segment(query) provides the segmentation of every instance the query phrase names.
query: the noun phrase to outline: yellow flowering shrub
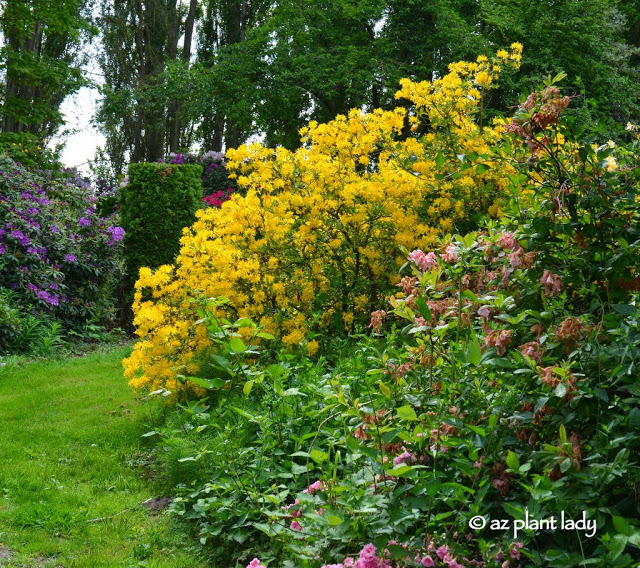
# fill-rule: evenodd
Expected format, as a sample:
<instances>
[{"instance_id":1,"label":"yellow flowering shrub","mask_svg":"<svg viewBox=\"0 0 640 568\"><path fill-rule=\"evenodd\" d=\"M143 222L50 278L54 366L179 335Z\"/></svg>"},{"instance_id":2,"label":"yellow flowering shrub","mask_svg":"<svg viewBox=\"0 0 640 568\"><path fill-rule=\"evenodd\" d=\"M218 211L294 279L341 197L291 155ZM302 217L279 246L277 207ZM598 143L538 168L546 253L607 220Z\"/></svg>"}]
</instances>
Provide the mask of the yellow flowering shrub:
<instances>
[{"instance_id":1,"label":"yellow flowering shrub","mask_svg":"<svg viewBox=\"0 0 640 568\"><path fill-rule=\"evenodd\" d=\"M133 387L157 388L169 384L175 389L176 374L197 374L199 353L210 345L204 325L195 325L197 298L226 296L229 300L219 314L229 318L250 317L288 346L304 345L310 354L319 348L315 341L306 342L310 329L350 330L377 308L397 282L398 267L406 261L399 248L429 248L440 234L450 232L474 212L498 211L499 199L506 189L506 171L485 156L500 141L503 126L483 127L477 119L481 113L482 91L496 83L501 65L519 65L521 48L518 44L494 58L453 64L447 75L432 82L415 83L404 79L397 97L408 99L412 107L365 113L357 109L326 124L311 123L301 130L301 147L293 151L254 144L227 151L228 167L247 192L224 203L220 209L201 210L194 225L185 231L176 265L140 271L133 308L139 341L124 367Z\"/></svg>"}]
</instances>

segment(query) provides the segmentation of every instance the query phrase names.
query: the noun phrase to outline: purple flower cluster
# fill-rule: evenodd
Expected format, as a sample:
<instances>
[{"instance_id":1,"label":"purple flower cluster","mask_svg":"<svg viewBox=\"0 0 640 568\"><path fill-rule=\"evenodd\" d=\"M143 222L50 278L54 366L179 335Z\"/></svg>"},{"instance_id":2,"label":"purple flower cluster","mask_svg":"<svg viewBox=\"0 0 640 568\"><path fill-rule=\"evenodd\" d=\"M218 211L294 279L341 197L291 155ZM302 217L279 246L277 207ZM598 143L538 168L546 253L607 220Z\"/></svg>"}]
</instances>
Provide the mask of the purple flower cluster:
<instances>
[{"instance_id":1,"label":"purple flower cluster","mask_svg":"<svg viewBox=\"0 0 640 568\"><path fill-rule=\"evenodd\" d=\"M106 231L111 235L111 239L108 244L112 245L116 243L121 242L125 234L124 228L120 227L109 226Z\"/></svg>"},{"instance_id":2,"label":"purple flower cluster","mask_svg":"<svg viewBox=\"0 0 640 568\"><path fill-rule=\"evenodd\" d=\"M24 247L28 246L31 241L30 240L22 231L15 229L14 228L9 234L12 238L20 242L20 244Z\"/></svg>"},{"instance_id":3,"label":"purple flower cluster","mask_svg":"<svg viewBox=\"0 0 640 568\"><path fill-rule=\"evenodd\" d=\"M15 290L20 304L51 315L73 325L94 316L94 310L110 300L103 298L104 284L117 271L120 264L117 257L124 232L112 219L99 216L97 206L98 201L90 184L73 170L51 175L30 171L0 156L0 286Z\"/></svg>"}]
</instances>

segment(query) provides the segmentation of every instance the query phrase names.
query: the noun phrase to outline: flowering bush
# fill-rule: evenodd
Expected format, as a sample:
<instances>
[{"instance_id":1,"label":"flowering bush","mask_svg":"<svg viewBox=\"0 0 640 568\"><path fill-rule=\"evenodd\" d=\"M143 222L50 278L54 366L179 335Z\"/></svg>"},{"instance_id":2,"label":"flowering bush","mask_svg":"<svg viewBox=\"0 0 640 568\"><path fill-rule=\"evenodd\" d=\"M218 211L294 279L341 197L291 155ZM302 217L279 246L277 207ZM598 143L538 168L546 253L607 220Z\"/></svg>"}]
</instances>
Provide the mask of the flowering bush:
<instances>
[{"instance_id":1,"label":"flowering bush","mask_svg":"<svg viewBox=\"0 0 640 568\"><path fill-rule=\"evenodd\" d=\"M548 258L525 247L522 233L492 228L441 242L426 252L416 250L407 254L409 273L401 279L402 294L373 327L386 336L361 338L351 356L330 369L290 356L268 366L243 365L238 358L223 381L202 382L211 389L209 401L192 407L190 423L168 431L191 433L195 453L190 458L208 463L203 486L183 490L173 509L199 522L201 536L230 550L235 540L254 535L248 553L259 554L263 565L287 565L284 558L306 566L415 567L419 566L507 568L528 565L570 567L585 561L596 566L636 566L640 531L634 519L639 505L633 489L640 481L637 463L640 401L631 371L640 361L637 298L599 318L571 310L563 278L546 267ZM590 533L530 527L515 533L513 527L527 518L560 520L564 516L577 519L584 515L595 527ZM218 368L228 358L241 356L247 345L230 346L210 360ZM202 314L209 335L221 336L210 311ZM387 324L392 314L407 324L399 336ZM491 524L492 520L507 520L507 528ZM422 259L436 259L420 268Z\"/></svg>"},{"instance_id":2,"label":"flowering bush","mask_svg":"<svg viewBox=\"0 0 640 568\"><path fill-rule=\"evenodd\" d=\"M516 170L530 176L533 182L530 187L537 198L518 196L513 218L522 222L528 244L548 257L550 269L562 270L570 302L585 307L591 304L593 310L603 310L606 303L623 302L629 291L640 291L638 268L637 222L640 206L637 198L638 170L638 140L628 148L618 147L611 141L596 145L593 140L581 140L560 117L571 101L549 80L543 90L530 95L517 111L506 130L511 136L514 147L509 160Z\"/></svg>"},{"instance_id":3,"label":"flowering bush","mask_svg":"<svg viewBox=\"0 0 640 568\"><path fill-rule=\"evenodd\" d=\"M0 280L4 287L14 291L20 307L51 316L71 327L107 317L113 305L108 287L119 273L118 253L124 234L114 218L99 217L96 211L96 200L89 185L73 171L67 170L58 177L49 177L27 170L9 159L0 157Z\"/></svg>"},{"instance_id":4,"label":"flowering bush","mask_svg":"<svg viewBox=\"0 0 640 568\"><path fill-rule=\"evenodd\" d=\"M302 147L293 153L282 148L271 150L255 144L228 151L229 165L247 196L234 196L220 208L201 211L195 224L182 240L182 248L175 266L165 266L154 272L142 270L134 303L135 325L142 340L124 366L132 385L158 387L175 377L174 367L187 366L188 374L198 373L197 354L211 344L204 330L191 327L196 318L193 298L223 296L229 299L222 312L230 318L251 317L267 331L276 334L289 348L303 343L311 354L318 346L308 335L311 329L354 330L356 321L363 321L397 283L396 270L403 262L397 246L429 246L440 233L449 231L457 224L467 224L473 212L499 212L499 200L505 196L511 166L502 166L487 153L500 142L501 127L488 128L475 121L481 111L482 93L496 78L502 64L519 65L521 45L514 45L510 53L500 52L495 59L479 58L477 63L455 63L448 75L429 84L404 81L398 96L408 98L414 110L375 111L365 114L355 110L327 124L310 123L302 132Z\"/></svg>"},{"instance_id":5,"label":"flowering bush","mask_svg":"<svg viewBox=\"0 0 640 568\"><path fill-rule=\"evenodd\" d=\"M640 562L639 498L640 406L637 371L640 360L640 316L636 274L639 245L637 147L619 148L609 143L598 146L574 136L560 120L565 98L550 84L526 101L506 130L512 151L501 153L516 173L509 178L515 190L500 222L486 221L478 231L432 240L428 247L405 249L396 292L388 309L371 313L370 335L337 343L319 361L281 351L278 360L260 362L261 349L249 346L261 327L244 318L225 326L235 334L228 342L215 314L228 304L211 300L197 303L199 322L190 332L219 346L203 363L204 374L215 378L194 378L195 383L208 389L208 400L191 404L180 428L171 424L166 431L185 437L193 449L192 460L203 464L201 481L181 490L173 510L197 522L202 540L218 545L228 555L220 564L250 561L250 566L367 567L411 567L415 566L509 568L536 566L567 568L579 565L633 567Z\"/></svg>"}]
</instances>

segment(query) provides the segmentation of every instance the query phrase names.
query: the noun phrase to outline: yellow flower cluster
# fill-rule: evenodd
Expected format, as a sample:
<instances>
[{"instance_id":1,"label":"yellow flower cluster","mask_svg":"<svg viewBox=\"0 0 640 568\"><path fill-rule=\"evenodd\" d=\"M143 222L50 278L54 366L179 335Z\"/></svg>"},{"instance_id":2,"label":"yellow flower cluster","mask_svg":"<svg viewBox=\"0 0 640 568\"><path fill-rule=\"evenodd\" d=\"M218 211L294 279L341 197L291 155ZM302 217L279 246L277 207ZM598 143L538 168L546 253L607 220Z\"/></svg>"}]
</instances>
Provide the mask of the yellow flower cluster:
<instances>
[{"instance_id":1,"label":"yellow flower cluster","mask_svg":"<svg viewBox=\"0 0 640 568\"><path fill-rule=\"evenodd\" d=\"M502 128L482 128L475 119L481 108L481 88L496 81L501 63L519 64L519 47L496 58L452 64L449 74L431 83L415 83L403 79L398 95L414 103L412 112L401 108L364 113L357 109L326 124L311 122L301 130L301 147L295 151L254 144L227 151L228 164L239 184L247 189L246 197L237 195L217 209L201 210L193 227L185 230L175 267L162 267L154 272L141 269L133 308L138 335L142 338L123 365L133 387L176 388L175 375L197 373L200 354L210 346L204 326L195 324L197 298L226 296L230 301L220 310L223 317L250 317L289 346L305 345L308 353L316 352L316 341L305 342L310 329L349 329L377 308L396 283L398 268L406 259L400 255L400 247L429 249L439 234L450 231L473 211L500 210L494 200L504 192L507 172L481 156L498 142Z\"/></svg>"}]
</instances>

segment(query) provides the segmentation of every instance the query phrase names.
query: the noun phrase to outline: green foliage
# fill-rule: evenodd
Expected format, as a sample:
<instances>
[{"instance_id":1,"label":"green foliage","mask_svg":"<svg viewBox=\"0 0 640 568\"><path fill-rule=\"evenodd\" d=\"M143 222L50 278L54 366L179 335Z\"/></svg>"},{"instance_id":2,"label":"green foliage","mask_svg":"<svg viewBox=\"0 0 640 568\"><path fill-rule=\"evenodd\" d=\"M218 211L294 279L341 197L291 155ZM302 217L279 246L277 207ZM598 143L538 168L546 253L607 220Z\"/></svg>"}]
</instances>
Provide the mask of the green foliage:
<instances>
[{"instance_id":1,"label":"green foliage","mask_svg":"<svg viewBox=\"0 0 640 568\"><path fill-rule=\"evenodd\" d=\"M333 0L291 0L265 1L207 0L200 3L198 52L193 62L179 57L179 49L171 43L180 35L165 26L176 0L161 5L154 0L156 20L146 23L144 14L138 14L133 3L104 3L103 20L106 51L100 62L107 79L98 120L107 138L106 149L117 173L122 171L128 153L134 160L157 160L167 147L176 153L200 142L202 147L218 150L237 147L255 133L264 134L269 145L295 148L298 142L297 132L309 119L324 122L353 108L393 108L399 78L408 77L417 82L446 75L450 63L493 52L496 46L520 42L524 47L523 69L518 75L506 72L499 88L487 97L486 117L490 118L516 105L543 77L565 71L571 85L569 93L575 99L570 114L581 125L603 129L609 138L622 138L620 126L637 120L640 113L637 92L639 51L637 9L632 3L596 0L537 3L520 0ZM149 47L146 41L137 42L135 30L146 25L158 37ZM167 125L179 120L180 138L170 143ZM149 124L141 137L135 134L140 123ZM186 8L173 14L185 18ZM153 142L154 152L143 149ZM137 60L142 53L145 64Z\"/></svg>"},{"instance_id":2,"label":"green foliage","mask_svg":"<svg viewBox=\"0 0 640 568\"><path fill-rule=\"evenodd\" d=\"M57 171L62 169L62 165L60 164L58 151L52 151L42 146L45 143L37 136L27 132L15 133L5 132L0 135L0 154L4 154L9 158L25 167L30 169L55 170Z\"/></svg>"},{"instance_id":3,"label":"green foliage","mask_svg":"<svg viewBox=\"0 0 640 568\"><path fill-rule=\"evenodd\" d=\"M32 314L28 314L21 319L20 323L19 332L10 346L10 352L23 353L38 357L52 357L65 343L62 328L60 322L52 321L44 317L37 317Z\"/></svg>"},{"instance_id":4,"label":"green foliage","mask_svg":"<svg viewBox=\"0 0 640 568\"><path fill-rule=\"evenodd\" d=\"M102 31L103 50L98 59L105 81L102 91L103 99L97 115L97 122L107 138L105 151L112 163L113 171L117 177L123 173L127 162L157 161L169 150L176 152L192 143L192 114L189 108L193 85L181 79L188 75L193 24L197 2L191 0L188 7L178 0L148 0L144 3L131 1L117 2L102 0L99 4L98 23ZM178 44L183 35L185 39L180 51Z\"/></svg>"},{"instance_id":5,"label":"green foliage","mask_svg":"<svg viewBox=\"0 0 640 568\"><path fill-rule=\"evenodd\" d=\"M624 3L605 0L573 0L549 3L534 3L517 0L483 0L481 13L486 39L499 42L518 41L525 45L521 72L509 81L501 81L501 89L490 105L503 109L514 104L518 96L531 91L546 75L566 72L570 85L566 93L574 97L569 113L579 123L585 126L599 126L606 131L609 137L619 136L619 126L638 118L638 81L637 66L632 64L633 59L638 57L638 45L629 45L625 40L625 33L636 25L634 19L625 20L620 11Z\"/></svg>"},{"instance_id":6,"label":"green foliage","mask_svg":"<svg viewBox=\"0 0 640 568\"><path fill-rule=\"evenodd\" d=\"M514 212L510 216L513 226L518 226L527 240L527 246L540 251L548 260L549 268L561 274L567 288L568 300L572 305L600 314L608 312L612 305L625 302L628 292L639 289L637 274L640 226L639 220L640 206L638 199L638 140L625 147L619 147L611 141L599 145L595 135L586 136L581 128L572 121L561 120L557 109L550 110L556 104L560 110L569 102L552 83L529 97L516 113L507 129L514 133L515 152L512 163L522 176L530 175L532 167L539 182L530 186L537 196L531 201L519 196ZM515 177L511 179L513 195L521 194L522 178ZM544 128L540 126L540 116L549 124ZM556 144L554 140L564 140L565 144Z\"/></svg>"},{"instance_id":7,"label":"green foliage","mask_svg":"<svg viewBox=\"0 0 640 568\"><path fill-rule=\"evenodd\" d=\"M122 225L125 230L125 245L124 254L126 270L130 278L137 278L139 269L145 266L156 268L164 264L172 263L180 248L180 240L183 228L191 225L195 219L195 213L200 206L203 192L201 183L202 167L196 164L176 165L139 163L130 165L127 182L120 190L120 210Z\"/></svg>"},{"instance_id":8,"label":"green foliage","mask_svg":"<svg viewBox=\"0 0 640 568\"><path fill-rule=\"evenodd\" d=\"M237 358L247 349L244 342L234 347L233 330L250 322L218 322L205 308L202 321L219 341L223 354L212 357L207 377L194 380L209 389L209 399L187 405L160 434L169 448L168 468L175 473L177 464L201 464L184 477L173 511L198 523L201 538L227 554L219 562L248 561L255 556L279 566L289 557L296 565L313 566L338 561L370 542L394 555L389 539L408 546L412 556L427 554L425 542L448 546L454 556L486 561L489 566L501 566L495 555L520 552L532 565L568 567L585 560L596 566L636 566L638 530L633 523L640 506L633 491L640 474L632 456L638 453L638 397L633 370L640 356L639 318L634 299L625 311L631 316L611 315L602 326L590 328L588 316L579 323L580 337L571 337L565 328L568 314L563 293L547 297L538 278L544 259L530 269L509 270L514 237L500 233L457 238L446 246L459 260L424 273L414 269L415 286L405 300L396 300L394 313L410 324L400 333L391 330L385 339L361 338L349 354L343 352L337 368L299 356L283 355L270 363L247 365ZM569 531L557 531L554 538L545 532L526 530L514 535L513 524L527 513L535 519L587 516L597 527L590 539ZM508 520L511 531L469 530L468 521L475 516ZM463 281L479 282L487 267L486 285L467 288ZM500 265L510 271L509 283L501 285ZM471 535L466 541L450 538L455 533ZM522 551L510 542L525 542ZM538 344L536 326L543 327Z\"/></svg>"},{"instance_id":9,"label":"green foliage","mask_svg":"<svg viewBox=\"0 0 640 568\"><path fill-rule=\"evenodd\" d=\"M90 26L83 0L62 0L54 4L41 0L26 2L19 0L6 0L0 12L0 27L2 42L0 46L0 65L5 71L0 91L0 151L13 143L34 141L41 146L48 135L53 134L63 121L59 108L65 97L87 84L81 73L82 58L79 49L84 40L96 31Z\"/></svg>"},{"instance_id":10,"label":"green foliage","mask_svg":"<svg viewBox=\"0 0 640 568\"><path fill-rule=\"evenodd\" d=\"M9 351L12 345L14 345L20 332L21 326L19 313L15 306L15 294L0 286L0 355Z\"/></svg>"},{"instance_id":11,"label":"green foliage","mask_svg":"<svg viewBox=\"0 0 640 568\"><path fill-rule=\"evenodd\" d=\"M203 169L202 181L203 191L203 207L205 203L213 206L220 207L222 203L230 198L232 194L239 191L242 195L246 194L246 188L239 189L235 179L229 178L230 172L228 171L224 153L212 151L208 151L201 154L183 153L172 153L163 160L159 160L158 163L181 164L200 164Z\"/></svg>"}]
</instances>

